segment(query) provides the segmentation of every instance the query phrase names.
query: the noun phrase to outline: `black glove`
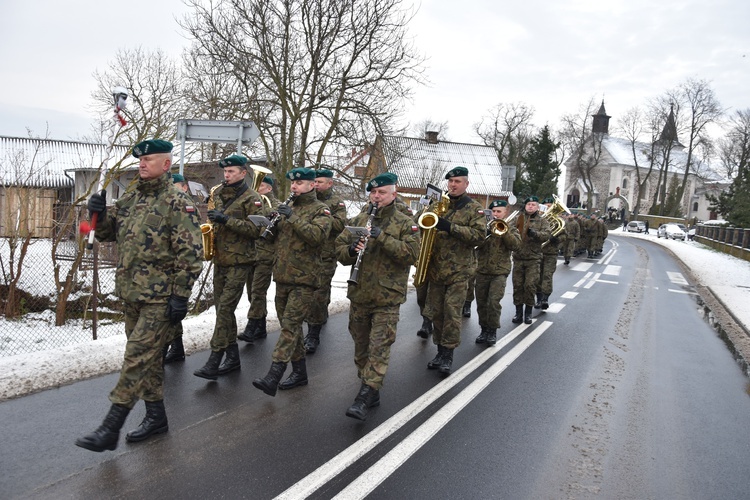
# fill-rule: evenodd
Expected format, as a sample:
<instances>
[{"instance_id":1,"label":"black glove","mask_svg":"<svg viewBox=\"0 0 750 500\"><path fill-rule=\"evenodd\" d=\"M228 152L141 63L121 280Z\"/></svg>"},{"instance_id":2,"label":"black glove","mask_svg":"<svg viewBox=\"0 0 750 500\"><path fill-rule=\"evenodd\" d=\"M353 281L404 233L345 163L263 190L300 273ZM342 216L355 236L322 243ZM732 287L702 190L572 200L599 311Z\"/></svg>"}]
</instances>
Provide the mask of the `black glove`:
<instances>
[{"instance_id":1,"label":"black glove","mask_svg":"<svg viewBox=\"0 0 750 500\"><path fill-rule=\"evenodd\" d=\"M90 217L95 213L99 214L98 217L101 218L106 214L106 194L103 190L102 193L94 193L89 199L87 205Z\"/></svg>"},{"instance_id":2,"label":"black glove","mask_svg":"<svg viewBox=\"0 0 750 500\"><path fill-rule=\"evenodd\" d=\"M537 235L536 231L532 228L529 228L527 232L528 237L533 238L535 238Z\"/></svg>"},{"instance_id":3,"label":"black glove","mask_svg":"<svg viewBox=\"0 0 750 500\"><path fill-rule=\"evenodd\" d=\"M179 296L172 294L168 299L166 315L172 325L176 325L187 315L188 309L188 298Z\"/></svg>"},{"instance_id":4,"label":"black glove","mask_svg":"<svg viewBox=\"0 0 750 500\"><path fill-rule=\"evenodd\" d=\"M376 226L371 226L370 231L370 237L377 239L380 235L382 232L381 228L380 228Z\"/></svg>"},{"instance_id":5,"label":"black glove","mask_svg":"<svg viewBox=\"0 0 750 500\"><path fill-rule=\"evenodd\" d=\"M209 220L214 223L221 224L226 224L229 218L229 217L219 210L213 209L208 211L207 215Z\"/></svg>"},{"instance_id":6,"label":"black glove","mask_svg":"<svg viewBox=\"0 0 750 500\"><path fill-rule=\"evenodd\" d=\"M554 245L557 245L559 242L559 238L556 236L552 236L549 240L550 243Z\"/></svg>"},{"instance_id":7,"label":"black glove","mask_svg":"<svg viewBox=\"0 0 750 500\"><path fill-rule=\"evenodd\" d=\"M360 239L356 239L349 247L348 252L351 258L357 255L358 253L357 247L360 241Z\"/></svg>"},{"instance_id":8,"label":"black glove","mask_svg":"<svg viewBox=\"0 0 750 500\"><path fill-rule=\"evenodd\" d=\"M284 204L280 204L277 208L278 213L283 216L287 218L291 217L293 211L291 206Z\"/></svg>"},{"instance_id":9,"label":"black glove","mask_svg":"<svg viewBox=\"0 0 750 500\"><path fill-rule=\"evenodd\" d=\"M441 217L439 217L436 225L436 229L440 231L450 232L451 226L451 222Z\"/></svg>"}]
</instances>

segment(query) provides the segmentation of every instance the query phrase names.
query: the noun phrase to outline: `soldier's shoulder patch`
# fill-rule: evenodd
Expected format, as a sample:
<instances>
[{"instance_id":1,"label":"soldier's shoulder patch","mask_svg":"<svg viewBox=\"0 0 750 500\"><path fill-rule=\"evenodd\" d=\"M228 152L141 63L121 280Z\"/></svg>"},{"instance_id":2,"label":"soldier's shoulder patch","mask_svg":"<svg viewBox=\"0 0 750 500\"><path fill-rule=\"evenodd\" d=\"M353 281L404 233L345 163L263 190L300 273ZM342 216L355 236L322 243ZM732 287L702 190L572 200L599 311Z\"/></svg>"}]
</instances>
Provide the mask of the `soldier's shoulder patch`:
<instances>
[{"instance_id":1,"label":"soldier's shoulder patch","mask_svg":"<svg viewBox=\"0 0 750 500\"><path fill-rule=\"evenodd\" d=\"M338 206L343 207L345 207L345 203L342 201L338 203Z\"/></svg>"},{"instance_id":2,"label":"soldier's shoulder patch","mask_svg":"<svg viewBox=\"0 0 750 500\"><path fill-rule=\"evenodd\" d=\"M262 201L256 201L254 202L255 206L260 207L263 205Z\"/></svg>"},{"instance_id":3,"label":"soldier's shoulder patch","mask_svg":"<svg viewBox=\"0 0 750 500\"><path fill-rule=\"evenodd\" d=\"M192 205L186 205L185 207L185 211L188 213L195 213L195 207Z\"/></svg>"},{"instance_id":4,"label":"soldier's shoulder patch","mask_svg":"<svg viewBox=\"0 0 750 500\"><path fill-rule=\"evenodd\" d=\"M477 210L477 213L484 215L485 215L484 209L481 209L481 208Z\"/></svg>"},{"instance_id":5,"label":"soldier's shoulder patch","mask_svg":"<svg viewBox=\"0 0 750 500\"><path fill-rule=\"evenodd\" d=\"M414 232L418 231L419 228L418 225L412 225L411 228L412 232Z\"/></svg>"},{"instance_id":6,"label":"soldier's shoulder patch","mask_svg":"<svg viewBox=\"0 0 750 500\"><path fill-rule=\"evenodd\" d=\"M325 214L330 216L331 215L331 211L327 208L326 207L323 211Z\"/></svg>"}]
</instances>

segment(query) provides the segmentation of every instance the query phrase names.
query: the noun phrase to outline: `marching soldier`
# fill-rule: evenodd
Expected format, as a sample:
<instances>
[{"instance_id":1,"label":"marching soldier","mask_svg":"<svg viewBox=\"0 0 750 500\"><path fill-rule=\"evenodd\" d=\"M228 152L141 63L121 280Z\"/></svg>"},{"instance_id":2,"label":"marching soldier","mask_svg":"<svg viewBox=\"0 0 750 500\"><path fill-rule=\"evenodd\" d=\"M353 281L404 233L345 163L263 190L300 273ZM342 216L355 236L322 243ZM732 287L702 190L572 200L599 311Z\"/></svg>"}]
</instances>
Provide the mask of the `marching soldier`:
<instances>
[{"instance_id":1,"label":"marching soldier","mask_svg":"<svg viewBox=\"0 0 750 500\"><path fill-rule=\"evenodd\" d=\"M522 241L520 246L513 254L513 270L512 275L514 304L516 308L516 314L512 319L512 323L521 323L532 324L531 315L540 275L540 262L542 258L541 245L550 238L550 229L548 221L542 217L539 211L539 205L537 196L529 196L524 203L524 212L517 218L516 223Z\"/></svg>"},{"instance_id":2,"label":"marching soldier","mask_svg":"<svg viewBox=\"0 0 750 500\"><path fill-rule=\"evenodd\" d=\"M537 289L535 308L545 310L549 307L548 299L552 292L553 288L553 276L556 270L560 242L560 238L550 233L550 237L548 241L542 244L541 251L542 254L540 262L540 277ZM544 198L543 203L548 210L554 203L554 198Z\"/></svg>"},{"instance_id":3,"label":"marching soldier","mask_svg":"<svg viewBox=\"0 0 750 500\"><path fill-rule=\"evenodd\" d=\"M357 283L349 283L347 295L351 302L349 317L349 331L354 342L354 360L362 384L354 402L346 412L347 416L361 420L366 420L369 408L379 405L380 401L379 393L388 367L391 346L395 341L400 305L406 301L407 284L410 267L415 263L419 250L419 229L412 219L401 212L395 203L397 175L388 172L371 179L366 188L370 193L370 202L377 205L366 248L363 241L346 230L336 238L336 256L343 265L355 264L359 252L364 251L360 264ZM350 222L355 226L365 226L368 219L368 213L360 213Z\"/></svg>"},{"instance_id":4,"label":"marching soldier","mask_svg":"<svg viewBox=\"0 0 750 500\"><path fill-rule=\"evenodd\" d=\"M76 440L75 445L94 451L114 450L117 446L120 431L130 411L139 399L143 399L146 406L146 416L137 429L128 433L126 439L131 442L142 441L155 434L168 432L168 423L163 400L163 348L173 335L175 326L186 316L192 288L202 269L202 244L198 213L189 197L173 186L169 171L172 160L172 143L155 138L139 143L133 149L132 155L139 159L139 179L134 188L126 192L108 213L104 196L96 192L88 201L89 212L99 214L95 237L100 241L116 241L118 257L115 292L123 301L127 342L119 380L109 396L112 405L102 424L94 432Z\"/></svg>"},{"instance_id":5,"label":"marching soldier","mask_svg":"<svg viewBox=\"0 0 750 500\"><path fill-rule=\"evenodd\" d=\"M580 225L577 218L574 215L562 214L566 221L565 229L566 241L563 245L564 264L569 266L570 259L574 254L578 241L580 238Z\"/></svg>"},{"instance_id":6,"label":"marching soldier","mask_svg":"<svg viewBox=\"0 0 750 500\"><path fill-rule=\"evenodd\" d=\"M447 213L440 217L435 228L437 231L427 270L427 277L429 284L426 301L433 321L433 342L437 345L438 353L428 364L428 369L437 369L443 375L449 375L452 369L453 351L460 344L461 316L469 281L475 272L476 264L473 249L485 240L486 219L481 205L465 194L469 184L468 171L465 167L455 167L446 174L450 207Z\"/></svg>"},{"instance_id":7,"label":"marching soldier","mask_svg":"<svg viewBox=\"0 0 750 500\"><path fill-rule=\"evenodd\" d=\"M208 211L208 218L213 223L214 239L214 274L213 279L216 322L212 338L210 342L211 352L205 365L194 372L195 376L211 380L241 368L237 335L238 330L235 311L243 293L250 272L255 263L255 246L253 240L258 238L260 234L258 226L248 219L248 215L263 215L262 200L258 194L245 183L247 158L240 155L232 155L219 162L219 167L223 169L224 182L213 194L215 208Z\"/></svg>"},{"instance_id":8,"label":"marching soldier","mask_svg":"<svg viewBox=\"0 0 750 500\"><path fill-rule=\"evenodd\" d=\"M318 200L322 201L328 207L332 217L332 225L328 238L324 243L321 251L320 286L315 292L311 305L308 319L308 333L304 342L306 353L311 354L315 353L320 343L320 335L322 327L328 320L328 307L330 303L331 287L331 282L337 267L335 252L335 240L344 228L347 220L347 213L345 204L342 198L333 193L333 171L326 169L316 170L315 187Z\"/></svg>"},{"instance_id":9,"label":"marching soldier","mask_svg":"<svg viewBox=\"0 0 750 500\"><path fill-rule=\"evenodd\" d=\"M511 253L521 245L521 238L515 224L508 224L508 230L502 235L494 234L489 228L485 240L477 248L477 267L475 293L477 300L477 310L481 332L474 342L491 346L496 345L496 331L500 327L501 301L504 296L508 276L511 271ZM507 201L502 200L490 202L489 208L492 212L493 220L505 219L508 215Z\"/></svg>"},{"instance_id":10,"label":"marching soldier","mask_svg":"<svg viewBox=\"0 0 750 500\"><path fill-rule=\"evenodd\" d=\"M291 191L296 196L291 204L281 204L275 209L282 218L274 229L278 256L273 267L273 279L276 284L275 306L281 327L280 335L273 352L271 368L265 377L254 379L253 386L274 397L278 389L290 389L308 384L303 337L303 323L308 314L315 290L320 287L320 275L321 250L331 229L332 219L329 208L315 196L315 170L307 168L295 168L285 175L291 182ZM279 383L290 360L294 370L283 383Z\"/></svg>"}]
</instances>

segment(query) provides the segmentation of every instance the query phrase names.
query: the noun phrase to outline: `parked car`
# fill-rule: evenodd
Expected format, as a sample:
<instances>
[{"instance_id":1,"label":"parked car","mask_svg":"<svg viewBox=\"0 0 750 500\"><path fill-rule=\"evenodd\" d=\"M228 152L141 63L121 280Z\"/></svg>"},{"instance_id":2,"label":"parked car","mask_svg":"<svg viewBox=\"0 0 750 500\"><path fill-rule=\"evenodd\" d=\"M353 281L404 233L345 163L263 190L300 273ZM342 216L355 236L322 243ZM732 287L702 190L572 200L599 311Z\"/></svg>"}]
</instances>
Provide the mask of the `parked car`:
<instances>
[{"instance_id":1,"label":"parked car","mask_svg":"<svg viewBox=\"0 0 750 500\"><path fill-rule=\"evenodd\" d=\"M627 232L636 232L641 233L645 232L646 228L645 222L643 221L632 221L628 223L627 228Z\"/></svg>"},{"instance_id":2,"label":"parked car","mask_svg":"<svg viewBox=\"0 0 750 500\"><path fill-rule=\"evenodd\" d=\"M657 237L659 238L664 237L668 239L678 240L685 240L686 236L686 232L684 231L676 224L669 223L660 225L657 231Z\"/></svg>"}]
</instances>

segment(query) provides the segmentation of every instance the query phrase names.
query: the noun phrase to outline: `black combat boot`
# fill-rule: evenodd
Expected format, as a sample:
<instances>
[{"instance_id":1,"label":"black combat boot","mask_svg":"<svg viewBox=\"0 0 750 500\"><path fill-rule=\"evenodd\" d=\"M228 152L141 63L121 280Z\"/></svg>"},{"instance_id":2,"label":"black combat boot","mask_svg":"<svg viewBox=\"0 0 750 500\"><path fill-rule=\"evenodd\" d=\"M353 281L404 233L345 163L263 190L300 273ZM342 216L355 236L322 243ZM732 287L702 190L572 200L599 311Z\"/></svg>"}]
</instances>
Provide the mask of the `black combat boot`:
<instances>
[{"instance_id":1,"label":"black combat boot","mask_svg":"<svg viewBox=\"0 0 750 500\"><path fill-rule=\"evenodd\" d=\"M123 406L113 404L104 419L101 425L92 433L77 439L74 443L78 446L92 451L99 452L106 450L115 450L119 439L119 432L123 425L129 413L130 409Z\"/></svg>"},{"instance_id":2,"label":"black combat boot","mask_svg":"<svg viewBox=\"0 0 750 500\"><path fill-rule=\"evenodd\" d=\"M564 265L569 265L570 261L570 259L566 257L564 261Z\"/></svg>"},{"instance_id":3,"label":"black combat boot","mask_svg":"<svg viewBox=\"0 0 750 500\"><path fill-rule=\"evenodd\" d=\"M486 342L488 346L493 346L495 345L497 340L496 335L496 329L492 328L488 328L487 331L487 338Z\"/></svg>"},{"instance_id":4,"label":"black combat boot","mask_svg":"<svg viewBox=\"0 0 750 500\"><path fill-rule=\"evenodd\" d=\"M284 362L272 362L270 370L266 376L262 378L258 378L253 381L253 385L267 394L271 396L275 396L277 391L278 385L288 364Z\"/></svg>"},{"instance_id":5,"label":"black combat boot","mask_svg":"<svg viewBox=\"0 0 750 500\"><path fill-rule=\"evenodd\" d=\"M533 310L531 305L525 305L524 323L526 324L530 324L532 323L532 319L531 318Z\"/></svg>"},{"instance_id":6,"label":"black combat boot","mask_svg":"<svg viewBox=\"0 0 750 500\"><path fill-rule=\"evenodd\" d=\"M465 302L462 309L462 313L463 317L467 318L471 317L471 301L465 301Z\"/></svg>"},{"instance_id":7,"label":"black combat boot","mask_svg":"<svg viewBox=\"0 0 750 500\"><path fill-rule=\"evenodd\" d=\"M210 380L216 380L218 377L218 369L225 351L223 349L219 351L212 351L206 364L201 368L195 371L193 375Z\"/></svg>"},{"instance_id":8,"label":"black combat boot","mask_svg":"<svg viewBox=\"0 0 750 500\"><path fill-rule=\"evenodd\" d=\"M254 340L266 339L267 335L267 330L266 315L258 320L257 326L254 333Z\"/></svg>"},{"instance_id":9,"label":"black combat boot","mask_svg":"<svg viewBox=\"0 0 750 500\"><path fill-rule=\"evenodd\" d=\"M168 430L168 423L163 400L153 402L145 401L146 409L146 414L143 420L137 429L131 431L126 434L126 441L131 442L137 442L142 441L155 434L166 433Z\"/></svg>"},{"instance_id":10,"label":"black combat boot","mask_svg":"<svg viewBox=\"0 0 750 500\"><path fill-rule=\"evenodd\" d=\"M308 327L308 333L304 340L304 347L307 354L314 354L316 351L320 343L320 334L322 325L314 325L310 324Z\"/></svg>"},{"instance_id":11,"label":"black combat boot","mask_svg":"<svg viewBox=\"0 0 750 500\"><path fill-rule=\"evenodd\" d=\"M439 373L443 375L449 375L452 369L453 353L454 349L444 348L444 353L441 364L438 369Z\"/></svg>"},{"instance_id":12,"label":"black combat boot","mask_svg":"<svg viewBox=\"0 0 750 500\"><path fill-rule=\"evenodd\" d=\"M537 309L539 309L542 307L542 303L541 305L543 295L541 292L537 292L536 295L536 302L533 307Z\"/></svg>"},{"instance_id":13,"label":"black combat boot","mask_svg":"<svg viewBox=\"0 0 750 500\"><path fill-rule=\"evenodd\" d=\"M477 338L475 339L475 343L479 344L483 344L487 342L487 328L483 326L481 328L481 332Z\"/></svg>"},{"instance_id":14,"label":"black combat boot","mask_svg":"<svg viewBox=\"0 0 750 500\"><path fill-rule=\"evenodd\" d=\"M543 294L542 296L541 305L541 309L543 310L547 310L549 306L548 300L549 296L548 294Z\"/></svg>"},{"instance_id":15,"label":"black combat boot","mask_svg":"<svg viewBox=\"0 0 750 500\"><path fill-rule=\"evenodd\" d=\"M286 390L301 386L308 385L308 380L306 370L306 358L303 358L297 361L292 361L292 372L288 378L283 382L279 384L278 388L282 390Z\"/></svg>"},{"instance_id":16,"label":"black combat boot","mask_svg":"<svg viewBox=\"0 0 750 500\"><path fill-rule=\"evenodd\" d=\"M436 369L440 367L442 363L443 356L446 349L442 345L438 345L437 348L438 351L436 356L432 360L428 362L427 369Z\"/></svg>"},{"instance_id":17,"label":"black combat boot","mask_svg":"<svg viewBox=\"0 0 750 500\"><path fill-rule=\"evenodd\" d=\"M369 408L379 406L380 402L379 391L369 386L363 382L358 394L353 403L346 412L346 416L364 421L367 417Z\"/></svg>"},{"instance_id":18,"label":"black combat boot","mask_svg":"<svg viewBox=\"0 0 750 500\"><path fill-rule=\"evenodd\" d=\"M164 358L164 364L166 364L178 361L185 361L185 354L182 336L179 336L166 346L169 349Z\"/></svg>"},{"instance_id":19,"label":"black combat boot","mask_svg":"<svg viewBox=\"0 0 750 500\"><path fill-rule=\"evenodd\" d=\"M511 322L515 324L519 324L523 322L523 304L519 305L516 305L516 313L514 317L512 318Z\"/></svg>"},{"instance_id":20,"label":"black combat boot","mask_svg":"<svg viewBox=\"0 0 750 500\"><path fill-rule=\"evenodd\" d=\"M259 321L258 319L248 319L247 325L244 330L241 334L237 336L237 339L247 342L248 344L252 344L254 340L255 334L256 329Z\"/></svg>"},{"instance_id":21,"label":"black combat boot","mask_svg":"<svg viewBox=\"0 0 750 500\"><path fill-rule=\"evenodd\" d=\"M241 369L240 357L238 344L234 342L228 345L226 349L226 357L223 363L219 367L217 371L217 375L222 375Z\"/></svg>"},{"instance_id":22,"label":"black combat boot","mask_svg":"<svg viewBox=\"0 0 750 500\"><path fill-rule=\"evenodd\" d=\"M423 316L423 322L421 327L416 334L423 339L428 339L430 334L432 334L433 329L433 325L432 321L428 318Z\"/></svg>"}]
</instances>

